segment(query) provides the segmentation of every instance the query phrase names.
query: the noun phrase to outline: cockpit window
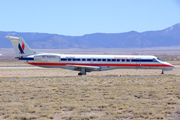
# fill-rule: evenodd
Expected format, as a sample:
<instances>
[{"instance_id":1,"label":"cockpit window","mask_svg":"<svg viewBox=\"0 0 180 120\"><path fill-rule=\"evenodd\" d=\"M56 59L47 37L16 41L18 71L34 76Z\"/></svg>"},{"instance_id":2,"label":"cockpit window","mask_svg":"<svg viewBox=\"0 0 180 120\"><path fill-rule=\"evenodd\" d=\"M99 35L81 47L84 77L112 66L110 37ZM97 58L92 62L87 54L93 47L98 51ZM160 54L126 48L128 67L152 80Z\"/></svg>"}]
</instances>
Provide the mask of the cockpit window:
<instances>
[{"instance_id":1,"label":"cockpit window","mask_svg":"<svg viewBox=\"0 0 180 120\"><path fill-rule=\"evenodd\" d=\"M159 62L154 58L153 58L153 62Z\"/></svg>"}]
</instances>

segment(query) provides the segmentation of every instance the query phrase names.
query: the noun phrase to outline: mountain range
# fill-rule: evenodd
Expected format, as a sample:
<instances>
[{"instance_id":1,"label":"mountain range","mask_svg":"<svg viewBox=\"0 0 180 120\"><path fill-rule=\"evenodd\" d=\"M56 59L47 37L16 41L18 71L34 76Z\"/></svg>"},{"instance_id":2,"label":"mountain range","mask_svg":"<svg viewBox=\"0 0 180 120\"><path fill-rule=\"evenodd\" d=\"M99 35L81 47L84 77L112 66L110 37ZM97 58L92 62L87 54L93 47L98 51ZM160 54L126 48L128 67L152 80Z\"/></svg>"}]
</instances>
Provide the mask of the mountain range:
<instances>
[{"instance_id":1,"label":"mountain range","mask_svg":"<svg viewBox=\"0 0 180 120\"><path fill-rule=\"evenodd\" d=\"M12 48L12 44L11 43L5 36L10 36L23 37L23 38L31 48L36 49L66 49L77 48L84 49L105 48L140 48L161 47L167 47L180 46L180 23L178 23L168 28L161 30L153 31L139 32L133 31L121 33L100 33L88 34L81 36L68 36L55 34L41 33L28 33L14 32L0 31L0 48Z\"/></svg>"}]
</instances>

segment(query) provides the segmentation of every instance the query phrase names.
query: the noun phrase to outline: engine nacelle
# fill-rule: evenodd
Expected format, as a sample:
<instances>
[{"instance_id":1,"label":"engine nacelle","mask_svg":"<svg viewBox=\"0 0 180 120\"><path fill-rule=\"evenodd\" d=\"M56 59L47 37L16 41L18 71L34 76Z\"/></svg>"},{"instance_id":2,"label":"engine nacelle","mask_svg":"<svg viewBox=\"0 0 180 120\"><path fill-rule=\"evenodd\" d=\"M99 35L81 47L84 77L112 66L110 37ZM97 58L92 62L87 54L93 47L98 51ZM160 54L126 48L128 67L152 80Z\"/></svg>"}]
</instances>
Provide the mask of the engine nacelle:
<instances>
[{"instance_id":1,"label":"engine nacelle","mask_svg":"<svg viewBox=\"0 0 180 120\"><path fill-rule=\"evenodd\" d=\"M60 56L54 55L36 55L38 56L34 56L34 60L36 61L43 62L54 62L55 63L60 61Z\"/></svg>"}]
</instances>

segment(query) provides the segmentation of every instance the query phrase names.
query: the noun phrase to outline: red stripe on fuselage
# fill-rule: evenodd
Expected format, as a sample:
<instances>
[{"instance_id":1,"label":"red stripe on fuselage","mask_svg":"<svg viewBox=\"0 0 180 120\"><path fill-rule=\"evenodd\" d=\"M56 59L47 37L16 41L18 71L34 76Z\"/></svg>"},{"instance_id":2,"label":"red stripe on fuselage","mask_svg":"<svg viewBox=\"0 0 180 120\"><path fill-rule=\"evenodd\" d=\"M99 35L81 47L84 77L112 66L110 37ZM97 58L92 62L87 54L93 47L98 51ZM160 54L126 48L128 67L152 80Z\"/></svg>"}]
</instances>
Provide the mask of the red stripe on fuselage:
<instances>
[{"instance_id":1,"label":"red stripe on fuselage","mask_svg":"<svg viewBox=\"0 0 180 120\"><path fill-rule=\"evenodd\" d=\"M42 66L40 65L45 66L60 66L73 65L77 65L92 66L111 66L126 67L175 67L173 65L169 64L107 64L101 63L103 64L91 63L29 63L27 64Z\"/></svg>"}]
</instances>

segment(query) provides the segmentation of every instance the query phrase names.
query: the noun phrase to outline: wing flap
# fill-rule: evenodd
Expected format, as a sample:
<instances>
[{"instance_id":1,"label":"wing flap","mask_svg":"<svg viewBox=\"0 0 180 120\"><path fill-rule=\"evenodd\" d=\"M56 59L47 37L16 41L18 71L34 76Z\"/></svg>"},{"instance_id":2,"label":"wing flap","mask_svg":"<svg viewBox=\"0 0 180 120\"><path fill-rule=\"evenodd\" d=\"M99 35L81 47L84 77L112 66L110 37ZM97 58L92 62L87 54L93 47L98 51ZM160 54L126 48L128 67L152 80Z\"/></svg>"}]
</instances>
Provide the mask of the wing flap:
<instances>
[{"instance_id":1,"label":"wing flap","mask_svg":"<svg viewBox=\"0 0 180 120\"><path fill-rule=\"evenodd\" d=\"M68 65L66 66L73 67L76 69L82 69L83 68L93 70L100 70L100 67L98 66L91 66L77 65Z\"/></svg>"}]
</instances>

